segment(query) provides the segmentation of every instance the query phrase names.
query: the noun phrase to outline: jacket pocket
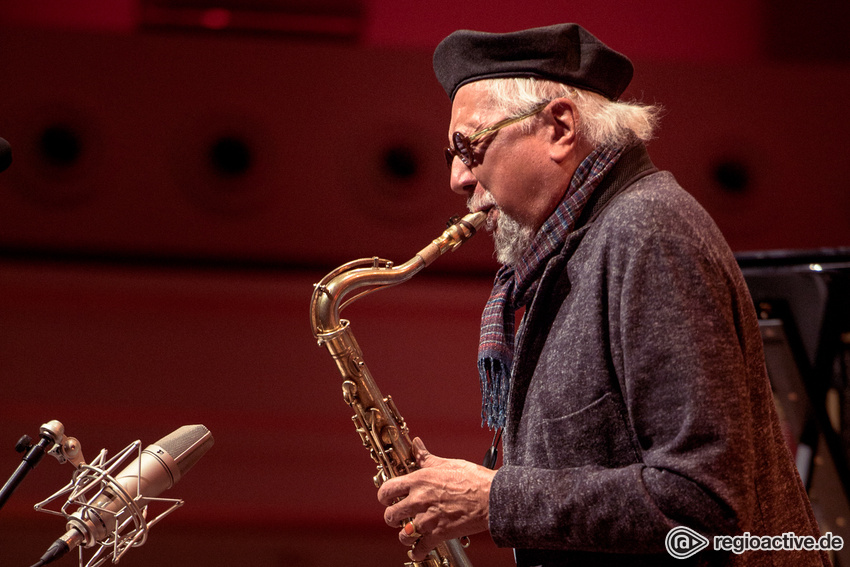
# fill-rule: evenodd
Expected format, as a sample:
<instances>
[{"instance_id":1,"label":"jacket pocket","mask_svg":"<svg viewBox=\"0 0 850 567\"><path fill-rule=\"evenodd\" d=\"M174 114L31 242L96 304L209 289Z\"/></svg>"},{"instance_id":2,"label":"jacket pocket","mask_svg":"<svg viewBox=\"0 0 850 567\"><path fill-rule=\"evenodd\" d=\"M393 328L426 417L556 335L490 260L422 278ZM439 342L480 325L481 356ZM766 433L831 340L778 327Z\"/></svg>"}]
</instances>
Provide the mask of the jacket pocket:
<instances>
[{"instance_id":1,"label":"jacket pocket","mask_svg":"<svg viewBox=\"0 0 850 567\"><path fill-rule=\"evenodd\" d=\"M543 419L543 436L550 468L557 469L593 465L605 467L621 466L637 462L637 455L631 444L627 421L617 397L609 392L579 410L560 417Z\"/></svg>"}]
</instances>

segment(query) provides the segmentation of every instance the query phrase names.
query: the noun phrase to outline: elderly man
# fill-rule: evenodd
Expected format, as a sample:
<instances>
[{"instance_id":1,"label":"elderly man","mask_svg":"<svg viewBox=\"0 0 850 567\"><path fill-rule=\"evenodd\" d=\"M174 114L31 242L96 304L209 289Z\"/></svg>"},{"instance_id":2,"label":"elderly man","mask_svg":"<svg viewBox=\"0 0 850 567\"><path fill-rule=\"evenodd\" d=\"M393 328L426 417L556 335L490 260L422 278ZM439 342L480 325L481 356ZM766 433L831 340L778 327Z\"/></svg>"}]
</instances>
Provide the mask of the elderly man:
<instances>
[{"instance_id":1,"label":"elderly man","mask_svg":"<svg viewBox=\"0 0 850 567\"><path fill-rule=\"evenodd\" d=\"M710 540L717 535L819 535L817 524L777 421L753 304L731 251L705 211L677 184L672 174L655 169L642 143L652 136L657 109L618 100L633 75L631 63L576 24L565 24L504 34L458 31L445 38L433 55L436 74L452 101L447 157L453 191L468 198L469 209L486 211L501 268L483 316L479 359L485 423L503 433L504 465L496 471L467 462L433 456L416 440L418 471L384 483L379 492L388 525L402 526L399 538L418 562L442 540L488 531L498 546L514 547L518 565L656 566L661 565L829 565L823 551L727 551L708 548L683 561L667 552L664 539L672 529L681 525ZM516 313L526 308L517 333L514 328Z\"/></svg>"}]
</instances>

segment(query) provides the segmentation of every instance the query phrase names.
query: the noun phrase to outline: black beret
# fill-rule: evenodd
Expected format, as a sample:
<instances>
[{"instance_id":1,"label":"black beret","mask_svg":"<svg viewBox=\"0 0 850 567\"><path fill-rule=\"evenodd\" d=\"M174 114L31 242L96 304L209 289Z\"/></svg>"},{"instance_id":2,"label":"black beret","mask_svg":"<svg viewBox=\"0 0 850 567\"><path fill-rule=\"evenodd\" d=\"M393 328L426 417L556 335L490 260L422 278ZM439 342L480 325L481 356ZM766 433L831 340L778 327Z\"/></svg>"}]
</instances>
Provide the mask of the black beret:
<instances>
[{"instance_id":1,"label":"black beret","mask_svg":"<svg viewBox=\"0 0 850 567\"><path fill-rule=\"evenodd\" d=\"M436 76L452 101L460 86L482 79L506 77L535 77L556 81L599 93L612 100L617 99L627 87L633 75L633 66L627 57L609 48L586 30L577 24L567 23L507 33L490 33L460 29L447 37L436 48L433 61Z\"/></svg>"}]
</instances>

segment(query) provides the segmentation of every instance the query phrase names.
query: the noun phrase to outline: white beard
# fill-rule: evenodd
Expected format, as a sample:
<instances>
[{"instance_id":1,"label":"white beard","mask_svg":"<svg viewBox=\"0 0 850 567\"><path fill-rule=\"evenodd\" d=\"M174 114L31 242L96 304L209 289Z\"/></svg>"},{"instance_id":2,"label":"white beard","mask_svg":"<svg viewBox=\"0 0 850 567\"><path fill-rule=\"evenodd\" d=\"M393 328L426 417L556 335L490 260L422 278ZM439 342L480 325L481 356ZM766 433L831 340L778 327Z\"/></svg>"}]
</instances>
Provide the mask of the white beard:
<instances>
[{"instance_id":1,"label":"white beard","mask_svg":"<svg viewBox=\"0 0 850 567\"><path fill-rule=\"evenodd\" d=\"M494 244L494 254L498 262L504 265L514 265L528 249L533 241L535 234L534 230L522 224L513 217L507 214L499 208L498 219L494 222L487 222L487 230L493 232ZM470 197L468 204L469 210L477 210L491 206L498 206L490 193L486 191L480 198L475 196Z\"/></svg>"},{"instance_id":2,"label":"white beard","mask_svg":"<svg viewBox=\"0 0 850 567\"><path fill-rule=\"evenodd\" d=\"M493 233L496 260L504 265L514 265L530 247L535 235L535 230L521 224L516 220L500 209L496 227Z\"/></svg>"}]
</instances>

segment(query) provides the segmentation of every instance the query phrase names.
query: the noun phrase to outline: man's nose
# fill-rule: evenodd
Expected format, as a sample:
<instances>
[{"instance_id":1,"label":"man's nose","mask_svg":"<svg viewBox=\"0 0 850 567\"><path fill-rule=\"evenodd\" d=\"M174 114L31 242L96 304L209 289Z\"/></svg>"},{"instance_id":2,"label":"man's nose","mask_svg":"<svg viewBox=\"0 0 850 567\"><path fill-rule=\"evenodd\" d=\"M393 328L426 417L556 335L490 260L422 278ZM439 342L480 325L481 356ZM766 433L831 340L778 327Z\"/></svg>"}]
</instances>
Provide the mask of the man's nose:
<instances>
[{"instance_id":1,"label":"man's nose","mask_svg":"<svg viewBox=\"0 0 850 567\"><path fill-rule=\"evenodd\" d=\"M473 193L477 184L477 180L470 167L464 164L461 159L456 156L451 165L450 184L452 191L460 195L469 195Z\"/></svg>"}]
</instances>

